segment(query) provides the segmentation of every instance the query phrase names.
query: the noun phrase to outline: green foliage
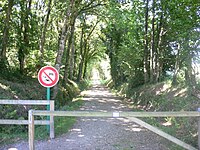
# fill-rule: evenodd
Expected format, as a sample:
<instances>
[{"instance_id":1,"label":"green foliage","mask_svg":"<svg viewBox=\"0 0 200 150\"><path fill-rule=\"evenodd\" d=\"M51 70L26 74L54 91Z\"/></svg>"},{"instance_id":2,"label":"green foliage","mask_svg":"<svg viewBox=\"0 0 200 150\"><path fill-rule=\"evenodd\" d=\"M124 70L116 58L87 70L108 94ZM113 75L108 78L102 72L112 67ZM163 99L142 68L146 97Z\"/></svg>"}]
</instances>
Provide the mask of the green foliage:
<instances>
[{"instance_id":1,"label":"green foliage","mask_svg":"<svg viewBox=\"0 0 200 150\"><path fill-rule=\"evenodd\" d=\"M76 122L76 118L74 117L55 117L54 119L55 123L54 121L55 127L55 136L58 136L68 132ZM47 139L49 138L49 134L47 128L47 126L36 126L35 132L36 138L36 139L41 140ZM67 103L69 104L65 106L60 109L60 110L67 111L72 111L78 109L83 103L83 102L80 98L78 101Z\"/></svg>"},{"instance_id":2,"label":"green foliage","mask_svg":"<svg viewBox=\"0 0 200 150\"><path fill-rule=\"evenodd\" d=\"M170 80L161 83L145 85L141 86L131 89L128 88L128 84L123 84L120 89L120 95L125 96L131 101L134 109L134 111L171 111L196 111L199 106L199 99L195 95L195 90L192 95L190 92L189 87L184 85L173 87ZM148 118L142 119L152 125L157 127L165 132L182 140L198 148L197 138L198 140L197 128L198 130L198 119L190 117L191 118L176 117L178 118L172 117L155 118ZM172 144L169 148L174 150L181 149L178 145Z\"/></svg>"},{"instance_id":3,"label":"green foliage","mask_svg":"<svg viewBox=\"0 0 200 150\"><path fill-rule=\"evenodd\" d=\"M31 77L18 78L15 76L11 78L8 78L13 81L11 81L0 78L0 99L46 99L46 88L42 87L39 83L37 79L29 78ZM28 130L27 126L21 125L0 125L0 145L8 143L16 142L22 139L27 139L28 137L27 136ZM7 119L20 119L25 120L23 119L28 119L27 113L29 109L33 109L44 110L46 109L46 106L38 106L6 105L0 105L0 118ZM75 82L71 81L67 88L71 88L70 92L71 92L70 99L68 94L67 96L66 94L67 102L64 102L64 104L67 104L63 109L61 105L57 106L59 103L59 101L56 101L56 109L63 110L74 110L79 108L83 103L83 102L80 98L73 102L72 103L73 96L77 95L80 91L78 86ZM55 117L55 128L56 136L57 136L66 132L72 127L76 120L76 118L70 117ZM36 126L36 139L47 139L49 136L46 126ZM37 117L37 119L46 119L46 117Z\"/></svg>"},{"instance_id":4,"label":"green foliage","mask_svg":"<svg viewBox=\"0 0 200 150\"><path fill-rule=\"evenodd\" d=\"M59 86L59 91L56 98L56 107L59 108L60 108L71 103L73 99L77 97L80 93L82 91L86 89L90 86L90 84L89 80L83 80L80 82L78 84L71 80L69 80L67 84L63 86ZM76 104L75 102L74 104Z\"/></svg>"},{"instance_id":5,"label":"green foliage","mask_svg":"<svg viewBox=\"0 0 200 150\"><path fill-rule=\"evenodd\" d=\"M59 90L59 91L56 98L57 104L56 102L56 107L60 108L61 107L68 104L68 103L72 101L73 98L77 96L80 92L80 90L76 84L76 83L71 81L71 83L61 87L60 85Z\"/></svg>"},{"instance_id":6,"label":"green foliage","mask_svg":"<svg viewBox=\"0 0 200 150\"><path fill-rule=\"evenodd\" d=\"M28 128L27 126L11 125L1 125L0 131L0 145L7 144L15 142L19 142L18 141L23 139L23 140L28 138ZM55 124L55 135L58 136L63 134L69 131L72 127L76 121L76 118L74 117L56 117L54 118ZM49 138L49 134L47 128L47 126L41 125L37 125L35 128L35 136L36 140L42 140L47 139ZM70 103L62 108L61 110L65 111L68 110L75 110L79 108L83 103L84 102L80 99L78 100ZM19 118L22 119L24 118ZM45 119L44 117L43 119Z\"/></svg>"},{"instance_id":7,"label":"green foliage","mask_svg":"<svg viewBox=\"0 0 200 150\"><path fill-rule=\"evenodd\" d=\"M78 84L79 89L82 91L89 88L91 85L90 80L81 80Z\"/></svg>"},{"instance_id":8,"label":"green foliage","mask_svg":"<svg viewBox=\"0 0 200 150\"><path fill-rule=\"evenodd\" d=\"M155 126L165 132L187 143L195 147L198 147L198 142L197 144L198 138L197 134L198 124L198 120L193 118L180 118L169 117L165 118L148 118L142 119L146 122L154 126ZM168 147L169 148L173 150L177 150L182 149L181 147L175 144L173 144ZM191 127L192 125L192 129Z\"/></svg>"},{"instance_id":9,"label":"green foliage","mask_svg":"<svg viewBox=\"0 0 200 150\"><path fill-rule=\"evenodd\" d=\"M199 14L197 1L192 2L190 1L179 1L175 2L167 1L158 1L154 4L150 3L146 6L146 1L142 2L137 0L131 3L127 2L127 4L111 2L108 12L109 20L106 27L103 31L106 37L107 52L111 61L111 74L115 85L118 86L124 82L128 82L130 86L134 85L132 81L138 81L138 85L144 84L144 65L146 62L147 68L147 77L156 81L151 81L152 83L163 80L167 76L167 72L175 72L176 68L180 68L177 71L179 75L177 79L179 83L185 82L186 78L185 74L181 73L186 71L191 72L190 68L192 68L191 59L198 59L197 51L199 51L198 47L199 31L197 31L199 21ZM143 49L147 43L147 52ZM144 56L147 55L147 60L145 63ZM147 26L147 33L145 33L145 29ZM144 17L147 12L147 18ZM190 59L191 52L193 54ZM175 63L179 64L176 67ZM158 73L158 68L161 69ZM192 81L192 76L188 76L191 78ZM145 25L146 21L148 25ZM152 79L151 76L155 76ZM192 21L188 20L192 19ZM179 47L175 46L179 45Z\"/></svg>"},{"instance_id":10,"label":"green foliage","mask_svg":"<svg viewBox=\"0 0 200 150\"><path fill-rule=\"evenodd\" d=\"M57 117L55 121L56 124L55 131L56 136L58 136L63 134L69 131L76 122L76 118L74 117Z\"/></svg>"},{"instance_id":11,"label":"green foliage","mask_svg":"<svg viewBox=\"0 0 200 150\"><path fill-rule=\"evenodd\" d=\"M155 4L150 3L146 8L145 1L136 0L132 2L122 3L115 1L101 1L88 3L88 1L75 2L75 5L70 14L75 15L69 17L70 24L75 17L75 32L71 42L67 39L62 60L64 61L74 59L74 64L70 63L72 72L70 79L76 80L79 70L83 69L81 76L85 79L91 74L86 71L90 71L94 64L104 56L105 51L109 55L111 66L111 73L115 86L128 82L139 76L144 77L144 57L145 53L144 48L146 41L148 54L147 67L148 77L150 77L150 72L152 68L150 68L150 51L154 46L154 65L159 63L160 72L154 72L158 77L157 81L165 77L167 71L174 72L176 59L179 58L179 72L187 68L189 73L189 60L185 58L190 54L193 54L192 59L198 58L199 33L198 29L199 23L199 6L197 0L187 0L189 1L180 0L175 2L158 0ZM58 46L64 21L66 9L70 6L70 1L52 2L49 16L49 20L45 26L49 1L41 3L37 0L33 0L30 9L26 8L27 2L18 1L14 3L11 14L8 42L6 53L6 59L7 63L0 63L1 66L5 65L7 67L3 67L2 76L7 77L10 73L10 68L26 75L35 76L39 68L44 65L54 65L56 56L59 53ZM1 40L3 39L4 25L6 17L8 1L3 1L1 5L0 27L2 27L0 31ZM40 49L43 32L45 30L45 40L43 53ZM176 43L180 45L180 56L177 55ZM74 54L71 53L71 48L67 53L68 45L75 48ZM148 28L147 33L145 33L145 21ZM149 11L146 19L145 17L146 9ZM154 29L151 22L154 21ZM24 64L24 70L20 69ZM81 68L79 63L83 63ZM69 32L69 38L72 33ZM83 37L80 36L83 31Z\"/></svg>"},{"instance_id":12,"label":"green foliage","mask_svg":"<svg viewBox=\"0 0 200 150\"><path fill-rule=\"evenodd\" d=\"M150 2L147 6L146 1L136 0L125 3L121 3L117 1L75 1L75 5L68 9L71 1L66 1L52 2L49 20L45 28L45 22L47 17L48 3L50 1L41 2L37 0L33 0L31 4L30 11L27 7L29 1L16 1L13 6L10 16L10 20L6 20L9 1L0 2L0 59L2 58L2 51L5 27L5 23L9 24L8 36L6 50L6 60L0 60L0 94L0 98L19 99L45 99L45 90L39 84L32 80L31 76L37 76L37 72L43 65L55 65L56 56L60 56L59 44L62 44L64 53L60 63L60 76L64 76L68 79L81 81L79 87L74 82L69 80L67 84L60 86L56 100L56 107L58 108L70 103L72 99L80 92L79 88L83 89L89 84L82 79L90 79L92 69L94 66L103 72L97 64L104 56L105 51L110 58L110 69L112 78L110 85L121 90L124 95L134 98L135 104L141 105L145 109L167 110L168 108L181 110L181 108L188 109L188 105L193 105L195 100L187 95L183 96L179 93L182 87L175 89L168 88L168 92L151 93L154 91L159 91L155 88L151 88L144 94L137 88L148 82L154 83L162 80L169 76L169 72L179 84L185 83L190 85L195 82L193 76L194 75L192 65L198 61L199 53L199 26L200 22L199 5L199 0L188 0L166 1L159 0L154 3ZM1 106L0 111L8 117L14 117L19 114L19 110L24 109L13 107L11 111L8 107L11 113L5 112ZM62 36L63 29L72 29L73 18L75 21L75 29L74 36L69 30ZM41 49L40 51L42 38L45 32L45 39L43 53ZM145 80L145 72L150 79ZM66 41L59 43L65 37ZM165 101L166 98L172 101ZM175 96L175 93L181 97ZM144 67L146 62L147 68ZM66 28L64 25L66 21Z\"/></svg>"}]
</instances>

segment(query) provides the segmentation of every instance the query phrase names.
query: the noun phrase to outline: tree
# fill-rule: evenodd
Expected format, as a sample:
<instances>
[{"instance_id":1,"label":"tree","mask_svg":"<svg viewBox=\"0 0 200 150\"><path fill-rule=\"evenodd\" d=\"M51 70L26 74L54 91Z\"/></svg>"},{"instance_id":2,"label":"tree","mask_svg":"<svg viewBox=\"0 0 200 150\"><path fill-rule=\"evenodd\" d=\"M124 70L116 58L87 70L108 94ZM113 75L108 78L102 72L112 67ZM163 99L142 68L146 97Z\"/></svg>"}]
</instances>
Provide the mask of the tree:
<instances>
[{"instance_id":1,"label":"tree","mask_svg":"<svg viewBox=\"0 0 200 150\"><path fill-rule=\"evenodd\" d=\"M68 36L67 32L68 33L71 17L72 12L74 7L73 8L74 4L75 1L74 0L70 0L70 2L69 7L67 7L64 19L64 23L62 29L59 39L59 45L57 53L57 55L55 63L55 67L58 71L59 73L60 69L60 68L62 64L62 59L64 51L66 44L67 36ZM58 86L56 86L58 85L54 86L54 90L53 99L55 99L58 92Z\"/></svg>"},{"instance_id":2,"label":"tree","mask_svg":"<svg viewBox=\"0 0 200 150\"><path fill-rule=\"evenodd\" d=\"M12 10L14 3L14 1L12 0L8 0L8 4L6 13L6 17L4 23L4 27L2 39L2 47L0 55L1 65L3 65L4 67L2 68L6 67L4 65L5 65L7 61L6 54L8 43L10 25L10 21Z\"/></svg>"},{"instance_id":3,"label":"tree","mask_svg":"<svg viewBox=\"0 0 200 150\"><path fill-rule=\"evenodd\" d=\"M62 76L61 81L64 87L68 83L69 79L76 81L86 79L90 69L94 60L104 56L103 54L106 46L106 54L110 56L111 74L116 87L126 82L128 83L130 88L143 84L158 82L165 78L168 71L173 73L174 83L179 83L179 76L184 71L184 81L189 85L194 85L195 78L195 74L193 70L193 65L198 56L199 48L199 22L200 24L199 4L198 0L157 1L153 0L116 1L98 0L83 1L81 0L55 1L51 0L44 1L38 0L16 1L9 0L1 2L0 11L0 29L1 49L0 53L1 61L6 60L9 68L16 71L20 70L21 74L26 75L35 76L42 65L54 65Z\"/></svg>"},{"instance_id":4,"label":"tree","mask_svg":"<svg viewBox=\"0 0 200 150\"><path fill-rule=\"evenodd\" d=\"M149 76L148 73L148 15L149 7L148 9L149 1L150 0L146 0L145 13L145 28L144 43L144 82L147 83L148 81Z\"/></svg>"},{"instance_id":5,"label":"tree","mask_svg":"<svg viewBox=\"0 0 200 150\"><path fill-rule=\"evenodd\" d=\"M71 31L70 29L70 34L68 39L68 43L66 53L65 64L65 68L64 77L63 84L66 84L68 80L69 71L67 70L69 70L70 54L70 50L72 50L72 42L74 37L75 25L76 16L78 15L74 14L74 16L72 20L71 19L70 27Z\"/></svg>"},{"instance_id":6,"label":"tree","mask_svg":"<svg viewBox=\"0 0 200 150\"><path fill-rule=\"evenodd\" d=\"M86 16L83 16L82 29L80 43L80 52L81 60L79 65L79 69L77 81L80 82L81 79L84 78L87 66L87 64L88 60L85 58L88 58L89 50L89 45L88 43L91 38L91 36L97 25L99 21L97 19L96 23L93 23L95 24L90 26L86 24Z\"/></svg>"},{"instance_id":7,"label":"tree","mask_svg":"<svg viewBox=\"0 0 200 150\"><path fill-rule=\"evenodd\" d=\"M109 23L107 23L107 28L104 32L107 38L107 53L109 54L111 61L111 72L114 82L129 82L129 84L135 84L132 82L140 81L140 84L151 82L160 82L167 74L167 72L174 71L174 84L180 70L188 67L187 72L191 72L190 67L191 69L192 59L194 59L194 50L191 50L191 46L183 46L193 40L192 36L187 36L197 31L193 31L198 28L197 22L199 22L198 15L199 17L197 2L196 0L192 3L190 0L186 1L169 2L149 0L144 1L136 1L129 3L111 2L109 13ZM172 45L176 44L180 45L178 50ZM135 79L142 75L144 76L143 80ZM187 80L190 75L186 72ZM189 18L186 20L183 18ZM190 55L192 57L186 57ZM140 71L142 68L143 72ZM192 21L188 20L192 19ZM144 9L137 9L142 8Z\"/></svg>"},{"instance_id":8,"label":"tree","mask_svg":"<svg viewBox=\"0 0 200 150\"><path fill-rule=\"evenodd\" d=\"M49 0L47 8L47 14L45 18L43 29L42 34L41 32L40 47L40 52L41 54L40 63L43 64L42 61L43 63L44 55L44 46L46 38L47 26L48 26L50 14L51 10L52 0Z\"/></svg>"}]
</instances>

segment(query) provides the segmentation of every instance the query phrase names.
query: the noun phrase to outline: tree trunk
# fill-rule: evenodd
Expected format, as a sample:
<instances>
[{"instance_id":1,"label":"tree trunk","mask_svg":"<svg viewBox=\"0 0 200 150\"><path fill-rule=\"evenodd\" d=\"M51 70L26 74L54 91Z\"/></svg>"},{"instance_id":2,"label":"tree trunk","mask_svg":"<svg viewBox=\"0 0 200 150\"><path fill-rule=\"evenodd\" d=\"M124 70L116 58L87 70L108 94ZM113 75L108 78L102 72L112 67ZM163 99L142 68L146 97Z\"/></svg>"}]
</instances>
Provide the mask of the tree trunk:
<instances>
[{"instance_id":1,"label":"tree trunk","mask_svg":"<svg viewBox=\"0 0 200 150\"><path fill-rule=\"evenodd\" d=\"M66 10L66 14L64 20L64 26L63 24L61 35L60 33L59 44L57 54L56 60L55 63L55 67L58 71L59 72L60 72L60 68L62 64L62 59L66 43L67 36L68 26L69 28L71 14L74 3L74 0L72 0L70 1L70 5ZM55 86L54 87L53 91L53 95L52 99L55 99L57 95L58 91L58 85L57 85Z\"/></svg>"},{"instance_id":2,"label":"tree trunk","mask_svg":"<svg viewBox=\"0 0 200 150\"><path fill-rule=\"evenodd\" d=\"M86 61L87 49L88 51L87 46L87 41L84 37L83 39L84 40L83 43L83 47L82 52L83 50L82 54L81 59L82 57L79 67L79 75L78 78L79 76L78 81L79 83L81 79L85 77L84 76L85 70L84 71L86 64L87 59Z\"/></svg>"},{"instance_id":3,"label":"tree trunk","mask_svg":"<svg viewBox=\"0 0 200 150\"><path fill-rule=\"evenodd\" d=\"M81 59L79 65L78 73L77 82L81 82L80 81L82 77L82 75L83 63L84 62L83 58L84 60L83 55L83 50L84 36L84 31L83 30L85 29L82 28L81 36L80 43L80 55Z\"/></svg>"},{"instance_id":4,"label":"tree trunk","mask_svg":"<svg viewBox=\"0 0 200 150\"><path fill-rule=\"evenodd\" d=\"M84 61L82 57L80 64L79 65L79 70L78 75L77 82L80 82L82 78L83 70Z\"/></svg>"},{"instance_id":5,"label":"tree trunk","mask_svg":"<svg viewBox=\"0 0 200 150\"><path fill-rule=\"evenodd\" d=\"M81 61L79 65L79 69L78 78L77 77L78 82L82 79L85 74L86 70L83 69L87 68L87 64L84 63L87 63L86 60L87 62L86 58L89 53L88 52L89 48L88 46L88 42L91 37L91 35L99 22L99 20L97 20L97 21L93 27L92 27L87 36L87 38L84 30L84 29L86 25L85 19L84 19L82 31L80 46L81 47L80 49L81 57Z\"/></svg>"},{"instance_id":6,"label":"tree trunk","mask_svg":"<svg viewBox=\"0 0 200 150\"><path fill-rule=\"evenodd\" d=\"M147 83L148 81L148 77L149 79L148 74L148 8L149 0L146 0L145 15L145 28L144 43L144 61L143 63L144 67L143 65L144 69L144 82Z\"/></svg>"},{"instance_id":7,"label":"tree trunk","mask_svg":"<svg viewBox=\"0 0 200 150\"><path fill-rule=\"evenodd\" d=\"M78 69L77 63L78 65L77 60L78 53L74 48L74 53L73 66L73 76L75 79L75 76L77 80L78 71L77 67ZM74 45L74 47L75 47L75 46Z\"/></svg>"},{"instance_id":8,"label":"tree trunk","mask_svg":"<svg viewBox=\"0 0 200 150\"><path fill-rule=\"evenodd\" d=\"M86 77L87 69L89 58L89 53L90 49L86 41L85 47L84 50L85 48L84 54L85 62L84 60L83 73L83 79L87 78Z\"/></svg>"},{"instance_id":9,"label":"tree trunk","mask_svg":"<svg viewBox=\"0 0 200 150\"><path fill-rule=\"evenodd\" d=\"M47 13L44 24L43 30L41 35L40 44L40 54L41 52L40 56L41 54L40 59L40 63L43 64L44 52L44 48L46 37L47 26L49 21L49 18L51 10L51 6L52 0L49 0L48 6Z\"/></svg>"},{"instance_id":10,"label":"tree trunk","mask_svg":"<svg viewBox=\"0 0 200 150\"><path fill-rule=\"evenodd\" d=\"M192 68L192 64L193 52L191 51L187 52L190 53L186 56L188 56L186 59L186 63L185 78L186 84L194 90L196 85L196 80L193 67Z\"/></svg>"},{"instance_id":11,"label":"tree trunk","mask_svg":"<svg viewBox=\"0 0 200 150\"><path fill-rule=\"evenodd\" d=\"M70 70L69 75L69 79L72 80L73 80L75 65L75 41L73 40L75 40L73 36L72 41L72 43L70 57L70 69L69 67Z\"/></svg>"},{"instance_id":12,"label":"tree trunk","mask_svg":"<svg viewBox=\"0 0 200 150\"><path fill-rule=\"evenodd\" d=\"M87 68L88 63L86 59L84 66L83 79L85 79L86 78Z\"/></svg>"},{"instance_id":13,"label":"tree trunk","mask_svg":"<svg viewBox=\"0 0 200 150\"><path fill-rule=\"evenodd\" d=\"M22 38L23 38L23 42L19 49L18 54L18 58L20 65L20 73L23 74L24 74L25 62L25 58L28 53L29 45L29 16L31 13L31 6L32 0L30 0L25 3L25 16L22 15L21 19L22 25L21 29L23 33ZM24 31L23 29L24 27Z\"/></svg>"},{"instance_id":14,"label":"tree trunk","mask_svg":"<svg viewBox=\"0 0 200 150\"><path fill-rule=\"evenodd\" d=\"M69 70L69 66L70 54L70 50L72 46L72 40L74 36L75 25L75 21L76 19L75 17L72 21L71 25L70 29L71 27L70 35L68 39L68 44L66 52L66 56L65 67L64 77L63 84L66 84L68 80Z\"/></svg>"},{"instance_id":15,"label":"tree trunk","mask_svg":"<svg viewBox=\"0 0 200 150\"><path fill-rule=\"evenodd\" d=\"M162 57L162 49L161 51L162 47L161 48L162 40L163 32L162 28L163 24L162 25L163 19L163 14L161 14L160 18L160 22L157 29L157 38L156 42L157 40L156 49L157 49L156 52L157 56L156 54L156 63L155 70L156 74L155 77L155 81L158 82L160 78L162 71L161 63L162 59L161 61Z\"/></svg>"},{"instance_id":16,"label":"tree trunk","mask_svg":"<svg viewBox=\"0 0 200 150\"><path fill-rule=\"evenodd\" d=\"M174 72L173 76L172 85L176 86L178 84L177 77L180 67L180 45L178 44L177 52L175 64Z\"/></svg>"},{"instance_id":17,"label":"tree trunk","mask_svg":"<svg viewBox=\"0 0 200 150\"><path fill-rule=\"evenodd\" d=\"M0 55L0 60L2 61L2 65L5 65L6 60L7 62L6 57L6 52L8 43L9 39L8 41L9 35L9 31L10 21L10 17L12 12L13 4L13 0L8 0L8 6L6 14L6 16L4 24L4 28L2 40L2 47Z\"/></svg>"},{"instance_id":18,"label":"tree trunk","mask_svg":"<svg viewBox=\"0 0 200 150\"><path fill-rule=\"evenodd\" d=\"M66 43L67 35L68 28L70 23L70 19L72 8L74 4L74 0L71 0L70 3L70 7L67 8L66 13L64 20L64 25L63 25L59 40L59 45L56 59L55 63L55 67L59 72L60 70L60 69L62 62L61 63L62 59L62 58L64 51Z\"/></svg>"},{"instance_id":19,"label":"tree trunk","mask_svg":"<svg viewBox=\"0 0 200 150\"><path fill-rule=\"evenodd\" d=\"M155 59L156 59L155 46L155 1L153 0L152 5L152 29L151 42L150 57L150 81L151 83L154 82L155 76L155 62L156 64Z\"/></svg>"}]
</instances>

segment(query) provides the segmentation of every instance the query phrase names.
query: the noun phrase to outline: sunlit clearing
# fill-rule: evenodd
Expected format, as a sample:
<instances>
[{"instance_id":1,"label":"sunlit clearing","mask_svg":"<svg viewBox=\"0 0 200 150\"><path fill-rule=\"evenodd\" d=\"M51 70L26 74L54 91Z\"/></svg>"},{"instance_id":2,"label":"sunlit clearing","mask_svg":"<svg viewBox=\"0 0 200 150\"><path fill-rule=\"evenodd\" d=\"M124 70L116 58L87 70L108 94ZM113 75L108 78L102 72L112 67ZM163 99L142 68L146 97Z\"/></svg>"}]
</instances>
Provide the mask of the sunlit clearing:
<instances>
[{"instance_id":1,"label":"sunlit clearing","mask_svg":"<svg viewBox=\"0 0 200 150\"><path fill-rule=\"evenodd\" d=\"M104 75L107 80L111 79L111 75L110 70L111 69L110 64L109 56L107 55L105 55L105 59L102 60L100 64L101 67L103 71Z\"/></svg>"},{"instance_id":2,"label":"sunlit clearing","mask_svg":"<svg viewBox=\"0 0 200 150\"><path fill-rule=\"evenodd\" d=\"M93 68L92 73L92 81L94 85L99 84L100 84L100 78L99 71L95 68Z\"/></svg>"}]
</instances>

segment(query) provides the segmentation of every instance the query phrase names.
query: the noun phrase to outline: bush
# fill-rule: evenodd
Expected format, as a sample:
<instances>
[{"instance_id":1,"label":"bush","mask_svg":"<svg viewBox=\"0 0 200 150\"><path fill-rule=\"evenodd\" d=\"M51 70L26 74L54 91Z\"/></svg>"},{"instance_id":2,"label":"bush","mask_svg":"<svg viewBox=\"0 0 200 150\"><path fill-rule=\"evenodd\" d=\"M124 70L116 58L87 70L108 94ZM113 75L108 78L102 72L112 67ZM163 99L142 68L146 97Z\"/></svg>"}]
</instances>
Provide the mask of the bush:
<instances>
[{"instance_id":1,"label":"bush","mask_svg":"<svg viewBox=\"0 0 200 150\"><path fill-rule=\"evenodd\" d=\"M59 86L58 94L57 95L55 99L56 99L56 107L59 108L63 106L68 104L68 103L72 101L73 98L77 96L80 92L80 89L76 86L73 84L66 84L65 87Z\"/></svg>"}]
</instances>

